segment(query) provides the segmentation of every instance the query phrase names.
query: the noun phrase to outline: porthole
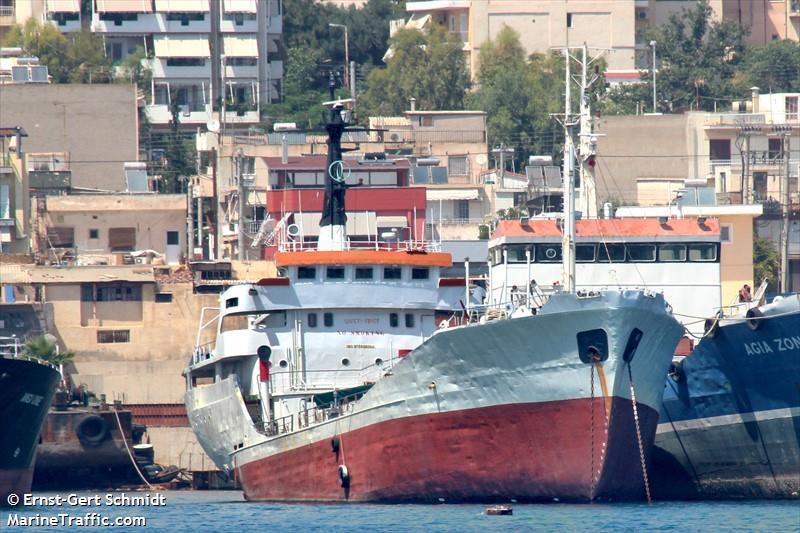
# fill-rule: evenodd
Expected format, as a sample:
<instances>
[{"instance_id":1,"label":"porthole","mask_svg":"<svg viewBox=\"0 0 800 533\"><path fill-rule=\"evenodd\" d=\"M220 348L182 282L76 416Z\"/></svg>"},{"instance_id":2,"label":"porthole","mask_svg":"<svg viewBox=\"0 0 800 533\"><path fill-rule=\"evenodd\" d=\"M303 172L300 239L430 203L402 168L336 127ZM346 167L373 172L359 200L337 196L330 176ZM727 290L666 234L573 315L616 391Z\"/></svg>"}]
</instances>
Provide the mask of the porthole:
<instances>
[{"instance_id":1,"label":"porthole","mask_svg":"<svg viewBox=\"0 0 800 533\"><path fill-rule=\"evenodd\" d=\"M376 358L375 361L375 365L378 366L382 365L383 363L383 359L381 358Z\"/></svg>"},{"instance_id":2,"label":"porthole","mask_svg":"<svg viewBox=\"0 0 800 533\"><path fill-rule=\"evenodd\" d=\"M350 361L349 358L346 357L341 359L341 364L346 367L350 365Z\"/></svg>"},{"instance_id":3,"label":"porthole","mask_svg":"<svg viewBox=\"0 0 800 533\"><path fill-rule=\"evenodd\" d=\"M287 368L288 366L288 361L284 360L286 359L281 359L283 360L280 360L279 365L282 368Z\"/></svg>"}]
</instances>

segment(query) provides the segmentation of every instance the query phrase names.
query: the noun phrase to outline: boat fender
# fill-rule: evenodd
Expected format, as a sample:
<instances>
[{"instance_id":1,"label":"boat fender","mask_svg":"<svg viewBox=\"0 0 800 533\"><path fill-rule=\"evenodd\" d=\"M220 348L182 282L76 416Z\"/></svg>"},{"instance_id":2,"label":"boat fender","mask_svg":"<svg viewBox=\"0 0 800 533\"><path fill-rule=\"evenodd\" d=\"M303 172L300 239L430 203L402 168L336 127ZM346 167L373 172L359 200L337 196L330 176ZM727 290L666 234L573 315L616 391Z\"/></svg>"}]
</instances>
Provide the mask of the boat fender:
<instances>
[{"instance_id":1,"label":"boat fender","mask_svg":"<svg viewBox=\"0 0 800 533\"><path fill-rule=\"evenodd\" d=\"M340 448L340 440L338 436L334 436L331 440L331 449L333 453L338 453L338 452Z\"/></svg>"},{"instance_id":2,"label":"boat fender","mask_svg":"<svg viewBox=\"0 0 800 533\"><path fill-rule=\"evenodd\" d=\"M719 324L719 319L715 318L710 318L705 320L704 329L705 336L710 338L714 338L718 330Z\"/></svg>"},{"instance_id":3,"label":"boat fender","mask_svg":"<svg viewBox=\"0 0 800 533\"><path fill-rule=\"evenodd\" d=\"M78 425L75 430L76 435L82 444L92 446L96 446L102 443L109 435L109 429L105 420L101 417L97 415L90 415L83 419Z\"/></svg>"},{"instance_id":4,"label":"boat fender","mask_svg":"<svg viewBox=\"0 0 800 533\"><path fill-rule=\"evenodd\" d=\"M350 484L350 475L347 466L343 464L338 467L338 473L340 484L342 488L349 488Z\"/></svg>"},{"instance_id":5,"label":"boat fender","mask_svg":"<svg viewBox=\"0 0 800 533\"><path fill-rule=\"evenodd\" d=\"M756 330L760 328L762 322L763 314L758 308L753 308L748 310L746 314L747 322L749 326L752 330Z\"/></svg>"}]
</instances>

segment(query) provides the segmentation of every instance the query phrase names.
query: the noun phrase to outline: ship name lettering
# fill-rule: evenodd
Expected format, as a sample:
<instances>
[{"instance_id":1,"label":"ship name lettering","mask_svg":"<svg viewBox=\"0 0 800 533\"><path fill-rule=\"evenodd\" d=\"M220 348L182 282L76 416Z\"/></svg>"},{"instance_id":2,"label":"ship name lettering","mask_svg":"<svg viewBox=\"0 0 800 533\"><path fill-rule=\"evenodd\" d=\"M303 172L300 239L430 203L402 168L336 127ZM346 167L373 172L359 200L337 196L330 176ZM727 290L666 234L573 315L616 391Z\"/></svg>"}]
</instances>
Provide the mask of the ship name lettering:
<instances>
[{"instance_id":1,"label":"ship name lettering","mask_svg":"<svg viewBox=\"0 0 800 533\"><path fill-rule=\"evenodd\" d=\"M779 338L773 339L773 342L776 346L778 351L783 351L800 350L800 336L789 337Z\"/></svg>"},{"instance_id":2,"label":"ship name lettering","mask_svg":"<svg viewBox=\"0 0 800 533\"><path fill-rule=\"evenodd\" d=\"M748 356L755 355L762 355L768 353L773 353L773 350L766 341L754 341L756 342L744 343L745 351Z\"/></svg>"},{"instance_id":3,"label":"ship name lettering","mask_svg":"<svg viewBox=\"0 0 800 533\"><path fill-rule=\"evenodd\" d=\"M21 397L20 402L28 404L35 406L39 406L43 400L43 396L35 394L30 393L26 393Z\"/></svg>"}]
</instances>

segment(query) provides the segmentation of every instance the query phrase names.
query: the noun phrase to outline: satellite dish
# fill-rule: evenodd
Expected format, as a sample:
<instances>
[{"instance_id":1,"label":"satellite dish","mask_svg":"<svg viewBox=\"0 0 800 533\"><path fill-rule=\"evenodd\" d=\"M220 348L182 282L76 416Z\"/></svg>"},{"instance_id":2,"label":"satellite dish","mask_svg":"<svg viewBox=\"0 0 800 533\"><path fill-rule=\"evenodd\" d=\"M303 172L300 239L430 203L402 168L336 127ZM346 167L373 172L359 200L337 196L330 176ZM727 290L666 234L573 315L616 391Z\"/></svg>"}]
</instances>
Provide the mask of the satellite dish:
<instances>
[{"instance_id":1,"label":"satellite dish","mask_svg":"<svg viewBox=\"0 0 800 533\"><path fill-rule=\"evenodd\" d=\"M486 154L478 154L476 157L476 163L480 165L484 165L488 163L488 159Z\"/></svg>"},{"instance_id":2,"label":"satellite dish","mask_svg":"<svg viewBox=\"0 0 800 533\"><path fill-rule=\"evenodd\" d=\"M219 120L215 119L210 119L206 124L208 131L215 133L216 133L220 131L220 124Z\"/></svg>"}]
</instances>

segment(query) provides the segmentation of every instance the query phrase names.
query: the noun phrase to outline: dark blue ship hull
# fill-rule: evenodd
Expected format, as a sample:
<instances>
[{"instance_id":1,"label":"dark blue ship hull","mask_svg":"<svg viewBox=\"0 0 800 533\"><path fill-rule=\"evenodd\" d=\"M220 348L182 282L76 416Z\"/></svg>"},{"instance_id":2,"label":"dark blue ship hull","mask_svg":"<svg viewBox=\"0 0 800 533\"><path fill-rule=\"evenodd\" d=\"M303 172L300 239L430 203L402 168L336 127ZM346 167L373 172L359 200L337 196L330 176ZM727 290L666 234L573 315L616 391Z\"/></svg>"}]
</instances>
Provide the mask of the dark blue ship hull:
<instances>
[{"instance_id":1,"label":"dark blue ship hull","mask_svg":"<svg viewBox=\"0 0 800 533\"><path fill-rule=\"evenodd\" d=\"M785 305L758 321L733 320L720 325L712 336L705 337L667 380L651 464L654 491L660 498L781 498L796 497L800 491L800 299L795 295L798 305Z\"/></svg>"}]
</instances>

